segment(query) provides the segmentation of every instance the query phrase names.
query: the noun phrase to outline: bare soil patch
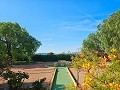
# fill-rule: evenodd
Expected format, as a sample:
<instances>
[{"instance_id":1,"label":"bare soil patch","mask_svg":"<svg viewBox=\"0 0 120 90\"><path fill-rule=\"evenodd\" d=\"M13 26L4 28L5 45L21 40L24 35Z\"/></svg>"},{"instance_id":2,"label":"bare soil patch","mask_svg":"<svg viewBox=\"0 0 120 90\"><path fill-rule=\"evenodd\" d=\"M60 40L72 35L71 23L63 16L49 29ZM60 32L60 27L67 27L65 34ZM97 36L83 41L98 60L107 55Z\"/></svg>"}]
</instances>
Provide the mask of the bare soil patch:
<instances>
[{"instance_id":1,"label":"bare soil patch","mask_svg":"<svg viewBox=\"0 0 120 90\"><path fill-rule=\"evenodd\" d=\"M31 86L32 82L33 82L39 79L46 78L44 85L48 87L48 89L51 83L51 81L55 68L53 67L48 67L48 65L53 65L53 62L44 62L46 63L40 62L36 62L38 63L27 65L17 65L13 66L11 70L15 72L22 71L20 72L25 72L29 74L29 79L25 79L24 84L26 86ZM6 88L8 85L5 83L8 82L0 77L0 89L1 90L1 88Z\"/></svg>"},{"instance_id":2,"label":"bare soil patch","mask_svg":"<svg viewBox=\"0 0 120 90\"><path fill-rule=\"evenodd\" d=\"M85 76L85 72L84 71L80 71L79 74L79 81L77 75L77 70L74 68L69 68L70 71L75 80L80 86L81 87L83 81Z\"/></svg>"}]
</instances>

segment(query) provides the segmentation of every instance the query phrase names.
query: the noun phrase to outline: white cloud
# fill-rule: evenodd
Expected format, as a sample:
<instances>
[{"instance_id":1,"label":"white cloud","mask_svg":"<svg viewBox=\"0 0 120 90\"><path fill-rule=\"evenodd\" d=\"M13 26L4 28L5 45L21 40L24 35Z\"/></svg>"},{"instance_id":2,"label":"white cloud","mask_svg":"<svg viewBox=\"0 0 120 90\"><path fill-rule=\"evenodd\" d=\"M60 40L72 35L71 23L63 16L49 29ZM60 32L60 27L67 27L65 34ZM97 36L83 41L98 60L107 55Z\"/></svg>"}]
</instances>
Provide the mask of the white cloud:
<instances>
[{"instance_id":1,"label":"white cloud","mask_svg":"<svg viewBox=\"0 0 120 90\"><path fill-rule=\"evenodd\" d=\"M64 22L66 21L64 21L57 24L56 24L55 28L56 26L59 31L64 31L62 32L66 31L70 31L68 32L73 31L93 31L97 30L96 27L101 21L102 20L98 20L94 21L90 19L84 19L86 20L76 21L71 22L73 21L66 22L68 21Z\"/></svg>"}]
</instances>

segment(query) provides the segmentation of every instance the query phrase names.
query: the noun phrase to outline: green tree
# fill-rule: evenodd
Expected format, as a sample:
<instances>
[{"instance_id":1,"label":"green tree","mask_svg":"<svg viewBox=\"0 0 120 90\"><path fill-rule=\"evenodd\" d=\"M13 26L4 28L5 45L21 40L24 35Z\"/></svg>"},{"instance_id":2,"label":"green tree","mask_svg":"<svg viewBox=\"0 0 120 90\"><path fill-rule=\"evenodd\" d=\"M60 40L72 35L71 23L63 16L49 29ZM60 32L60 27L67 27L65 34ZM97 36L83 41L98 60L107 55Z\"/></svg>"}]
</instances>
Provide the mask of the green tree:
<instances>
[{"instance_id":1,"label":"green tree","mask_svg":"<svg viewBox=\"0 0 120 90\"><path fill-rule=\"evenodd\" d=\"M92 33L93 34L89 34L87 40L86 38L83 42L83 45L82 50L86 50L90 52L99 51L101 50L100 43L100 42L96 34Z\"/></svg>"},{"instance_id":2,"label":"green tree","mask_svg":"<svg viewBox=\"0 0 120 90\"><path fill-rule=\"evenodd\" d=\"M120 57L119 59L120 51L120 10L118 10L118 11L112 14L108 19L104 20L103 21L102 23L98 25L98 29L96 33L94 34L90 34L87 39L83 41L83 44L82 51L80 54L73 57L72 58L72 62L74 67L78 69L80 69L86 72L85 77L83 83L83 89L86 90L119 90L120 88ZM101 50L100 51L100 52L97 51ZM110 60L110 62L107 61ZM97 55L100 54L102 55Z\"/></svg>"},{"instance_id":3,"label":"green tree","mask_svg":"<svg viewBox=\"0 0 120 90\"><path fill-rule=\"evenodd\" d=\"M54 55L54 53L53 52L49 52L48 55Z\"/></svg>"},{"instance_id":4,"label":"green tree","mask_svg":"<svg viewBox=\"0 0 120 90\"><path fill-rule=\"evenodd\" d=\"M0 22L0 52L2 55L2 57L7 58L7 62L8 60L7 64L12 65L12 61L22 57L27 57L27 58L31 56L38 48L41 44L41 42L40 42L30 35L29 34L28 32L17 23L5 22Z\"/></svg>"},{"instance_id":5,"label":"green tree","mask_svg":"<svg viewBox=\"0 0 120 90\"><path fill-rule=\"evenodd\" d=\"M118 10L118 11L114 13L110 16L107 18L109 19L103 20L103 22L97 26L98 29L96 33L89 34L88 38L83 41L83 45L82 49L92 52L97 50L98 51L108 52L108 50L113 48L118 50L120 53L120 10Z\"/></svg>"},{"instance_id":6,"label":"green tree","mask_svg":"<svg viewBox=\"0 0 120 90\"><path fill-rule=\"evenodd\" d=\"M110 49L110 48L114 48L118 50L120 53L120 10L118 10L118 11L114 13L110 16L109 15L108 19L102 21L104 22L98 25L98 30L96 34L98 36L99 40L101 43L100 44L102 48L106 51Z\"/></svg>"}]
</instances>

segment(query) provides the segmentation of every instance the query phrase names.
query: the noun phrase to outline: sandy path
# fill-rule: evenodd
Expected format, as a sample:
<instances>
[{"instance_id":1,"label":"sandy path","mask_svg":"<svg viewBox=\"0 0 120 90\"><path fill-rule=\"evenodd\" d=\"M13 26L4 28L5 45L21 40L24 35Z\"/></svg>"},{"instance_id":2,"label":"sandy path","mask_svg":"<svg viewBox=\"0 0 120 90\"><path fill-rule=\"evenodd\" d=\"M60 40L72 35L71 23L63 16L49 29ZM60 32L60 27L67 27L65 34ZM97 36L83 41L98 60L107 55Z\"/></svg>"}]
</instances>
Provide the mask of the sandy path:
<instances>
[{"instance_id":1,"label":"sandy path","mask_svg":"<svg viewBox=\"0 0 120 90\"><path fill-rule=\"evenodd\" d=\"M24 83L26 83L23 85L27 86L31 86L31 83L39 79L41 79L45 77L46 79L44 85L48 87L50 86L48 85L50 85L54 70L56 69L52 67L46 67L46 65L51 64L53 63L35 63L37 64L23 65L17 65L12 67L12 71L16 72L20 71L23 72L27 72L29 75L29 79L25 79ZM0 78L0 88L3 88L7 87L6 80Z\"/></svg>"},{"instance_id":2,"label":"sandy path","mask_svg":"<svg viewBox=\"0 0 120 90\"><path fill-rule=\"evenodd\" d=\"M85 72L81 71L80 73L79 71L79 80L77 80L77 70L74 68L69 68L69 69L77 82L78 82L81 86L85 76Z\"/></svg>"}]
</instances>

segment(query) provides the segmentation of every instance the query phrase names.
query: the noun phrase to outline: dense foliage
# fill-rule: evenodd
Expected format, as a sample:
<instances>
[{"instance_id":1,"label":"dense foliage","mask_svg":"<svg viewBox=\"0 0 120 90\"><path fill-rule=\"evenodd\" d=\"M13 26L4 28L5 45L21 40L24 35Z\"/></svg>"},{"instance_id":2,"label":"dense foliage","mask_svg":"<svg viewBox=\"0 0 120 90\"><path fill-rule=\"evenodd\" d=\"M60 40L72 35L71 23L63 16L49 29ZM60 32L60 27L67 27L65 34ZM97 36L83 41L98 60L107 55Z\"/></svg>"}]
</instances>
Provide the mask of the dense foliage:
<instances>
[{"instance_id":1,"label":"dense foliage","mask_svg":"<svg viewBox=\"0 0 120 90\"><path fill-rule=\"evenodd\" d=\"M67 54L63 54L65 55L61 54L55 55L56 54L52 55L33 55L32 58L33 61L37 61L46 62L50 62L54 61L63 60L71 61L71 55Z\"/></svg>"},{"instance_id":2,"label":"dense foliage","mask_svg":"<svg viewBox=\"0 0 120 90\"><path fill-rule=\"evenodd\" d=\"M0 22L0 54L2 55L3 59L7 59L8 63L6 63L10 65L12 64L12 60L13 61L20 58L21 59L29 58L38 48L41 44L40 42L30 35L29 34L28 32L17 23L5 22Z\"/></svg>"},{"instance_id":3,"label":"dense foliage","mask_svg":"<svg viewBox=\"0 0 120 90\"><path fill-rule=\"evenodd\" d=\"M120 50L120 10L118 10L118 11L114 13L110 16L109 17L109 18L105 20L104 19L102 23L97 26L98 28L97 32L95 34L93 33L89 35L87 39L83 41L83 45L82 49L85 49L90 51L94 51L98 50L97 51L101 50L105 52L111 48L111 49L113 48L118 50L119 52Z\"/></svg>"},{"instance_id":4,"label":"dense foliage","mask_svg":"<svg viewBox=\"0 0 120 90\"><path fill-rule=\"evenodd\" d=\"M20 71L15 73L15 72L9 70L8 72L7 70L7 72L3 74L5 80L7 80L8 85L8 89L11 90L46 90L47 88L42 84L45 82L46 78L41 79L39 80L35 80L37 81L33 82L31 87L27 87L23 86L24 82L24 80L29 78L29 75L28 74L24 72L20 72Z\"/></svg>"},{"instance_id":5,"label":"dense foliage","mask_svg":"<svg viewBox=\"0 0 120 90\"><path fill-rule=\"evenodd\" d=\"M9 71L3 74L5 80L9 80L7 82L9 86L8 85L9 89L10 90L20 90L22 87L24 80L24 79L28 79L29 77L29 75L28 74L24 72L22 73L20 72L16 73L12 71Z\"/></svg>"},{"instance_id":6,"label":"dense foliage","mask_svg":"<svg viewBox=\"0 0 120 90\"><path fill-rule=\"evenodd\" d=\"M103 23L98 25L98 29L96 33L95 34L93 33L89 35L87 39L83 41L83 45L81 53L77 55L73 56L72 55L72 60L73 66L79 71L83 70L82 71L86 72L85 75L84 82L83 80L82 86L81 84L83 90L120 90L120 10L118 10L118 11L114 13L107 19L103 21Z\"/></svg>"},{"instance_id":7,"label":"dense foliage","mask_svg":"<svg viewBox=\"0 0 120 90\"><path fill-rule=\"evenodd\" d=\"M43 82L47 79L46 78L42 78L44 79L36 80L36 81L32 83L32 89L35 90L47 90L45 86L44 88Z\"/></svg>"},{"instance_id":8,"label":"dense foliage","mask_svg":"<svg viewBox=\"0 0 120 90\"><path fill-rule=\"evenodd\" d=\"M32 54L34 54L34 53L41 44L40 42L30 35L29 34L28 32L17 23L5 22L0 22L0 75L2 75L3 71L7 70L9 69L9 65L10 67L13 63L13 61L18 60L29 60Z\"/></svg>"},{"instance_id":9,"label":"dense foliage","mask_svg":"<svg viewBox=\"0 0 120 90\"><path fill-rule=\"evenodd\" d=\"M98 29L97 33L98 39L99 39L101 48L102 48L106 51L110 49L110 48L114 48L118 50L119 52L120 50L120 10L118 10L118 11L114 13L107 19L103 21L103 23L98 25Z\"/></svg>"},{"instance_id":10,"label":"dense foliage","mask_svg":"<svg viewBox=\"0 0 120 90\"><path fill-rule=\"evenodd\" d=\"M88 89L93 90L119 90L120 88L120 60L118 58L119 53L118 53L116 49L112 49L112 51L111 49L108 55L108 57L102 56L104 57L98 57L97 54L99 53L90 53L90 51L87 55L86 52L82 53L78 55L73 56L72 59L73 66L78 70L80 71L84 71L86 74L82 85L81 85L83 89L84 90L90 90ZM109 57L109 62L108 60Z\"/></svg>"}]
</instances>

